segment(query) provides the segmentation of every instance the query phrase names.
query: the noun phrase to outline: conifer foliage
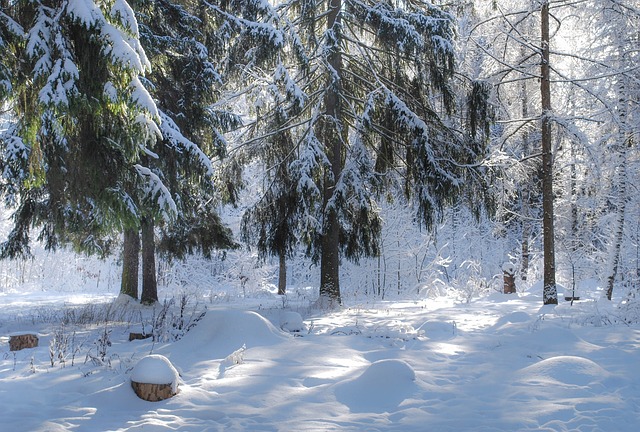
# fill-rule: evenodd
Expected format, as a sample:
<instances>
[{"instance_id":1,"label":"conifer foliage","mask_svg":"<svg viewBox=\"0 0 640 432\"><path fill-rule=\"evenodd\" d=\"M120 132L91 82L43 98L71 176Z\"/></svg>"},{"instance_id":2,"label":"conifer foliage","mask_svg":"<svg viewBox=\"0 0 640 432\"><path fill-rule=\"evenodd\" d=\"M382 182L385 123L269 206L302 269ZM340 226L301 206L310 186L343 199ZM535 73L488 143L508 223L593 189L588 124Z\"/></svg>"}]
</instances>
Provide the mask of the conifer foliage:
<instances>
[{"instance_id":1,"label":"conifer foliage","mask_svg":"<svg viewBox=\"0 0 640 432\"><path fill-rule=\"evenodd\" d=\"M223 226L214 208L217 204L212 157L224 155L225 141L220 131L231 128L238 122L237 115L210 109L220 77L210 59L206 43L210 27L206 18L196 16L203 8L196 2L141 1L109 0L42 0L18 2L0 16L3 21L0 48L9 60L0 72L2 102L9 104L13 124L0 138L2 154L2 192L9 205L15 206L14 227L1 251L4 257L29 256L30 227L41 226L40 238L50 248L70 243L83 252L108 254L118 233L124 233L122 292L137 298L138 260L142 252L143 298L145 302L157 301L155 254L157 226L163 234L160 244L168 255L182 257L197 250L208 256L214 248L233 246L230 230Z\"/></svg>"},{"instance_id":2,"label":"conifer foliage","mask_svg":"<svg viewBox=\"0 0 640 432\"><path fill-rule=\"evenodd\" d=\"M267 155L268 167L267 192L248 216L261 249L275 255L280 254L297 238L307 244L307 253L321 264L320 298L323 304L340 303L339 269L341 257L355 260L378 254L381 221L376 200L379 195L398 195L415 200L418 218L425 226L432 226L442 208L469 190L469 174L484 154L484 140L474 140L475 133L461 133L448 118L455 110L452 80L454 72L454 17L424 1L378 2L351 0L331 0L325 1L293 0L274 7L259 1L229 1L220 6L211 6L228 24L228 63L240 69L239 76L253 79L244 94L252 97L256 109L244 147L245 153ZM286 220L294 215L297 221L295 229ZM282 224L290 231L272 229ZM473 126L483 130L484 125L473 121Z\"/></svg>"},{"instance_id":3,"label":"conifer foliage","mask_svg":"<svg viewBox=\"0 0 640 432\"><path fill-rule=\"evenodd\" d=\"M8 203L16 206L13 231L2 247L2 256L24 256L29 254L29 231L32 226L43 227L39 236L50 249L62 243L71 242L80 249L104 254L110 252L107 232L139 218L139 210L130 193L133 184L140 184L150 202L170 218L175 216L174 202L159 178L148 173L148 169L140 164L140 155L146 153L160 135L158 110L141 79L150 64L139 42L137 24L132 8L123 0L95 3L91 0L17 1L11 8L11 18L20 32L8 48L16 60L8 98L15 121L0 139L2 155L2 191Z\"/></svg>"}]
</instances>

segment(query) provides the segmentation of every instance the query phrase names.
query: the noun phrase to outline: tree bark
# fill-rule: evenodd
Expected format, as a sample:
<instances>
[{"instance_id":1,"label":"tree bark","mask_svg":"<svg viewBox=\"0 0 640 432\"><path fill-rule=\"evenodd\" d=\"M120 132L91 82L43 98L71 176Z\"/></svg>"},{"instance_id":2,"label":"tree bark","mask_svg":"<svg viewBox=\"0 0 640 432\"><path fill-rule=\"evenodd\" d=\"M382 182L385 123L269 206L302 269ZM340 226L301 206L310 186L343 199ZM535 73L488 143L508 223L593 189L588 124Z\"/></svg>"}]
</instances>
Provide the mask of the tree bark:
<instances>
[{"instance_id":1,"label":"tree bark","mask_svg":"<svg viewBox=\"0 0 640 432\"><path fill-rule=\"evenodd\" d=\"M145 217L141 219L142 242L142 289L141 302L144 304L152 304L158 301L156 268L155 257L154 220L150 217Z\"/></svg>"},{"instance_id":2,"label":"tree bark","mask_svg":"<svg viewBox=\"0 0 640 432\"><path fill-rule=\"evenodd\" d=\"M285 295L286 293L287 278L286 259L286 253L279 253L279 267L278 290L278 295Z\"/></svg>"},{"instance_id":3,"label":"tree bark","mask_svg":"<svg viewBox=\"0 0 640 432\"><path fill-rule=\"evenodd\" d=\"M531 213L530 209L531 197L533 186L533 180L529 176L528 183L528 187L524 188L520 192L522 207L522 223L521 268L520 275L522 280L526 282L528 274L530 257L529 239L531 234ZM521 100L522 104L521 108L523 120L529 117L529 100L527 90L527 81L523 80L521 84ZM525 130L523 134L522 141L523 148L522 153L524 157L530 156L529 133ZM521 56L525 59L525 47L521 47Z\"/></svg>"},{"instance_id":4,"label":"tree bark","mask_svg":"<svg viewBox=\"0 0 640 432\"><path fill-rule=\"evenodd\" d=\"M620 253L623 240L627 197L627 165L628 161L627 151L634 146L633 132L628 124L629 120L630 106L629 95L634 93L635 88L631 88L632 84L626 76L618 76L616 84L616 88L618 103L616 107L618 118L618 129L617 140L614 144L613 151L613 159L615 170L612 181L612 190L615 197L616 215L613 231L614 238L610 250L608 266L606 275L606 296L608 300L612 299L614 286L620 263ZM624 59L625 55L624 48L625 43L622 38L626 37L627 32L621 29L614 37L616 47L617 67L621 71L625 66ZM621 15L625 14L615 6L612 10Z\"/></svg>"},{"instance_id":5,"label":"tree bark","mask_svg":"<svg viewBox=\"0 0 640 432\"><path fill-rule=\"evenodd\" d=\"M553 159L551 141L551 119L550 66L549 2L545 0L542 5L541 12L541 40L542 44L541 81L542 121L541 129L542 139L542 150L543 202L544 279L543 297L543 304L558 304L555 274L554 214L553 197Z\"/></svg>"},{"instance_id":6,"label":"tree bark","mask_svg":"<svg viewBox=\"0 0 640 432\"><path fill-rule=\"evenodd\" d=\"M617 191L616 201L616 218L613 232L614 237L610 252L609 260L609 264L606 275L606 296L608 300L612 299L614 284L618 271L620 260L620 255L621 245L623 241L625 220L627 194L626 179L627 175L626 168L627 161L626 154L627 143L619 143L616 157L618 161L616 173L614 177L614 186ZM627 141L632 141L628 137ZM621 136L620 139L625 139Z\"/></svg>"},{"instance_id":7,"label":"tree bark","mask_svg":"<svg viewBox=\"0 0 640 432\"><path fill-rule=\"evenodd\" d=\"M326 113L322 125L322 136L329 160L331 164L331 169L325 173L324 180L323 201L325 216L321 246L321 263L320 302L323 307L331 306L341 303L341 297L339 281L339 272L340 258L339 254L340 230L337 212L331 201L337 182L341 175L343 160L343 137L345 125L342 124L342 112L340 99L342 71L342 58L339 40L340 35L342 0L329 0L329 11L327 17L327 29L332 39L328 51L327 59L330 77L324 99Z\"/></svg>"},{"instance_id":8,"label":"tree bark","mask_svg":"<svg viewBox=\"0 0 640 432\"><path fill-rule=\"evenodd\" d=\"M140 242L139 232L137 228L125 228L124 233L123 260L122 276L120 293L127 295L135 299L138 299L138 286L139 264Z\"/></svg>"}]
</instances>

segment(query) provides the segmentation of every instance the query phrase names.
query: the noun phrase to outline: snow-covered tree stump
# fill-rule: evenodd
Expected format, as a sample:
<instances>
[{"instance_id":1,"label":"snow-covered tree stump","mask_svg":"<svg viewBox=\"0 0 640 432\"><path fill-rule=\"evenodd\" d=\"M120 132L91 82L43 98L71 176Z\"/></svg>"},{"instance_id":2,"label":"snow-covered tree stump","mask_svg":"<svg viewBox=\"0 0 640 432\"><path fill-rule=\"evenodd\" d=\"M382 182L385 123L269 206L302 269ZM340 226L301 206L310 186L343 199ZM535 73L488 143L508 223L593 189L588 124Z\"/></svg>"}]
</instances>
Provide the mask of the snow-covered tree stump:
<instances>
[{"instance_id":1,"label":"snow-covered tree stump","mask_svg":"<svg viewBox=\"0 0 640 432\"><path fill-rule=\"evenodd\" d=\"M509 262L505 262L502 267L504 279L504 294L516 293L515 278L515 266Z\"/></svg>"},{"instance_id":2,"label":"snow-covered tree stump","mask_svg":"<svg viewBox=\"0 0 640 432\"><path fill-rule=\"evenodd\" d=\"M133 369L131 375L131 385L137 396L144 400L152 402L161 401L169 398L177 394L179 376L177 371L166 357L159 355L150 355L141 359Z\"/></svg>"},{"instance_id":3,"label":"snow-covered tree stump","mask_svg":"<svg viewBox=\"0 0 640 432\"><path fill-rule=\"evenodd\" d=\"M18 351L27 348L33 348L38 346L39 339L36 334L16 334L10 336L9 345L10 347L10 351Z\"/></svg>"}]
</instances>

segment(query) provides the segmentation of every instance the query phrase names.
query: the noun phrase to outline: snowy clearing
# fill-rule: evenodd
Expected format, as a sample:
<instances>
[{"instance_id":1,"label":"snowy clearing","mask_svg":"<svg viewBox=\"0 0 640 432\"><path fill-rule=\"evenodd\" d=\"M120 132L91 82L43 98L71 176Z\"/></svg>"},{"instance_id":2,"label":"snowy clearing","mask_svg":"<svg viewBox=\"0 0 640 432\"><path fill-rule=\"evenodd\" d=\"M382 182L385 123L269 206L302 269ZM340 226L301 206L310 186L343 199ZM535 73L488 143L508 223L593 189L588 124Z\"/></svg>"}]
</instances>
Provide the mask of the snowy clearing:
<instances>
[{"instance_id":1,"label":"snowy clearing","mask_svg":"<svg viewBox=\"0 0 640 432\"><path fill-rule=\"evenodd\" d=\"M450 431L577 430L636 431L640 402L640 376L635 372L639 362L640 330L638 326L600 325L606 315L615 312L609 303L593 299L543 308L540 295L533 291L511 295L495 294L463 305L446 298L347 305L343 310L329 313L310 310L302 305L286 310L277 295L193 303L167 311L163 331L148 339L128 341L129 332L150 331L149 321L159 318L161 310L94 294L57 294L0 292L0 350L0 402L4 409L3 429L14 431L98 431L174 430L189 431L221 430L254 431L331 430L372 431ZM131 372L139 360L150 354L164 355L179 372L179 394L162 402L147 402L137 398L130 385ZM38 347L10 353L7 335L21 331L37 332L41 340ZM192 327L189 332L176 330L176 321ZM111 317L107 325L98 321L105 312ZM284 331L291 322L296 331Z\"/></svg>"}]
</instances>

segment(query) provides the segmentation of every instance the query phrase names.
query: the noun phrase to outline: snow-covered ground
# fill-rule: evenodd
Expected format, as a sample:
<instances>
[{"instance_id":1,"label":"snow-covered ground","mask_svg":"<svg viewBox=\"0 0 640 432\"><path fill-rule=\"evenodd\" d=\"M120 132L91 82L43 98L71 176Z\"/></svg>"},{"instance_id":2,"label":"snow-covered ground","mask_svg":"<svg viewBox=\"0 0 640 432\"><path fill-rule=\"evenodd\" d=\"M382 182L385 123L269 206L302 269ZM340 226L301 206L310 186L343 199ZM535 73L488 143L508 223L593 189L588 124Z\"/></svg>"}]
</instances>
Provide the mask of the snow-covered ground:
<instances>
[{"instance_id":1,"label":"snow-covered ground","mask_svg":"<svg viewBox=\"0 0 640 432\"><path fill-rule=\"evenodd\" d=\"M45 292L24 290L0 290L0 398L2 430L11 431L219 431L501 431L534 430L637 431L640 414L640 325L605 325L614 307L597 299L601 292L582 293L587 300L542 308L538 287L513 295L494 294L462 304L447 298L349 304L342 310L333 312L311 311L304 302L284 302L276 296L207 298L176 293L175 304L167 309L143 307L115 299L116 293ZM167 357L180 374L179 394L162 402L147 402L137 398L130 385L131 373L138 361L151 353ZM8 336L21 331L37 332L41 341L37 348L9 352ZM155 321L156 339L128 341L129 332L151 331ZM180 298L187 300L180 315Z\"/></svg>"}]
</instances>

